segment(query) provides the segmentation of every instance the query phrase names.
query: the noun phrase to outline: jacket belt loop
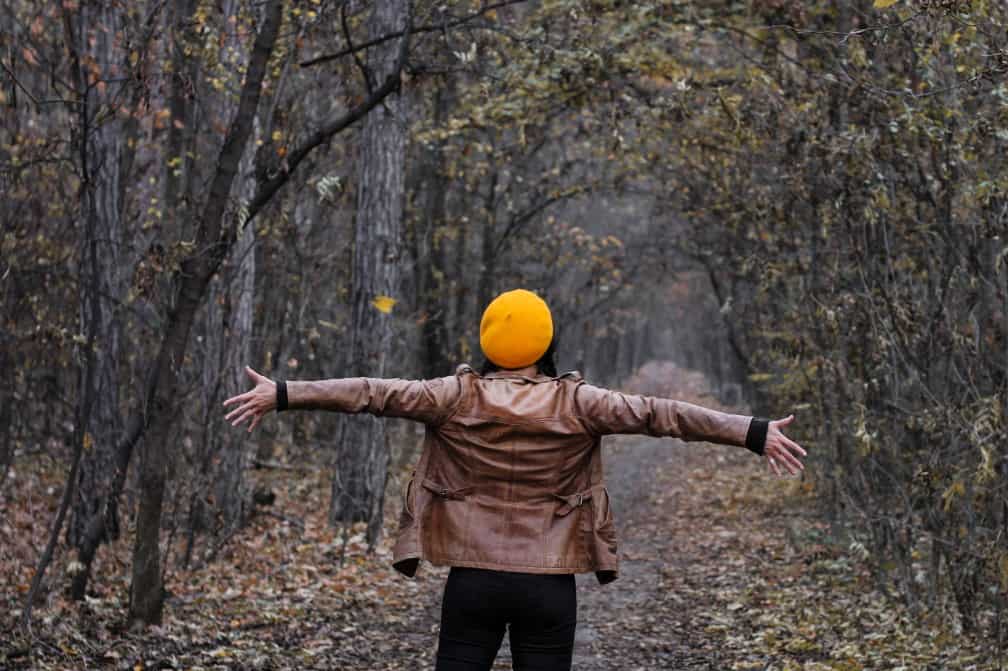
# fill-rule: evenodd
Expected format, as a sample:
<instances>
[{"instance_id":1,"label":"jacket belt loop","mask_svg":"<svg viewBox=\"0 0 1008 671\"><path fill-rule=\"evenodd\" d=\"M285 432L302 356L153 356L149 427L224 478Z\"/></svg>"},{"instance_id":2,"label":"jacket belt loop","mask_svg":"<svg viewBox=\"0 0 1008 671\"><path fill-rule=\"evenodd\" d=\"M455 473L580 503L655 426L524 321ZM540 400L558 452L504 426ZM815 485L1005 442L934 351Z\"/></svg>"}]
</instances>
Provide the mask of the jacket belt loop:
<instances>
[{"instance_id":1,"label":"jacket belt loop","mask_svg":"<svg viewBox=\"0 0 1008 671\"><path fill-rule=\"evenodd\" d=\"M441 484L427 479L423 479L422 486L437 496L447 499L462 501L473 491L473 487L469 486L453 489L447 487Z\"/></svg>"},{"instance_id":2,"label":"jacket belt loop","mask_svg":"<svg viewBox=\"0 0 1008 671\"><path fill-rule=\"evenodd\" d=\"M583 505L592 498L592 490L590 489L583 492L567 495L553 494L553 496L563 502L563 505L559 506L555 512L556 516L566 516L575 509Z\"/></svg>"}]
</instances>

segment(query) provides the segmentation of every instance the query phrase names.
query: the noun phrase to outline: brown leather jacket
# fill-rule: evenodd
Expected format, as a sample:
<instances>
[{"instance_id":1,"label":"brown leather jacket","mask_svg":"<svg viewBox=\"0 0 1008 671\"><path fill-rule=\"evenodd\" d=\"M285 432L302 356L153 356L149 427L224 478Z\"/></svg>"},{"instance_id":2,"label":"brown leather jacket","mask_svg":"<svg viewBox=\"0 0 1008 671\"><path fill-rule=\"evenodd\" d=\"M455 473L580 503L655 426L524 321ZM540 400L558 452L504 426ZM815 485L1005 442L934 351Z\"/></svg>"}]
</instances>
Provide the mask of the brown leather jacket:
<instances>
[{"instance_id":1,"label":"brown leather jacket","mask_svg":"<svg viewBox=\"0 0 1008 671\"><path fill-rule=\"evenodd\" d=\"M414 419L427 425L422 454L403 493L403 509L394 550L394 567L408 576L414 576L421 558L440 565L463 566L532 573L580 573L594 571L602 584L616 579L618 571L616 530L603 477L601 437L608 434L643 434L745 446L752 417L728 414L673 400L625 394L589 385L575 372L552 378L541 375L532 378L505 371L480 376L463 364L454 376L422 381L363 378L288 383L289 408L316 408Z\"/></svg>"}]
</instances>

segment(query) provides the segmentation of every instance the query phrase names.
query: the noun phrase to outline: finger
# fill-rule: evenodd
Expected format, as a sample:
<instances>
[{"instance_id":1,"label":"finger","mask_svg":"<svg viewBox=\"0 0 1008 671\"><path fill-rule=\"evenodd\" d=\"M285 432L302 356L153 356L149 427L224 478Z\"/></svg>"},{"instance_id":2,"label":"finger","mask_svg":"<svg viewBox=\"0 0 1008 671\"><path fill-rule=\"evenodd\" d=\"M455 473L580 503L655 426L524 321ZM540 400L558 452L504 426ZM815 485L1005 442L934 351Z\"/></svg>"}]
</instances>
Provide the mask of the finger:
<instances>
[{"instance_id":1,"label":"finger","mask_svg":"<svg viewBox=\"0 0 1008 671\"><path fill-rule=\"evenodd\" d=\"M800 445L784 436L785 445L793 452L802 456L807 456L807 453Z\"/></svg>"},{"instance_id":2,"label":"finger","mask_svg":"<svg viewBox=\"0 0 1008 671\"><path fill-rule=\"evenodd\" d=\"M767 446L766 450L769 456L773 458L779 465L791 470L797 462L796 458L789 452L781 446L781 444L776 441Z\"/></svg>"},{"instance_id":3,"label":"finger","mask_svg":"<svg viewBox=\"0 0 1008 671\"><path fill-rule=\"evenodd\" d=\"M778 430L774 430L773 433L768 433L767 444L768 445L780 446L803 456L807 456L806 451L799 445Z\"/></svg>"},{"instance_id":4,"label":"finger","mask_svg":"<svg viewBox=\"0 0 1008 671\"><path fill-rule=\"evenodd\" d=\"M252 422L248 429L248 432L251 433L253 429L257 426L264 415L261 412L254 417Z\"/></svg>"},{"instance_id":5,"label":"finger","mask_svg":"<svg viewBox=\"0 0 1008 671\"><path fill-rule=\"evenodd\" d=\"M249 417L254 416L254 410L248 409L232 421L232 426L238 426L246 421Z\"/></svg>"},{"instance_id":6,"label":"finger","mask_svg":"<svg viewBox=\"0 0 1008 671\"><path fill-rule=\"evenodd\" d=\"M228 420L235 416L244 412L253 407L251 400L234 409L225 416L225 420Z\"/></svg>"},{"instance_id":7,"label":"finger","mask_svg":"<svg viewBox=\"0 0 1008 671\"><path fill-rule=\"evenodd\" d=\"M779 448L774 453L775 458L784 464L785 467L793 473L796 473L804 469L804 467L800 460L787 450Z\"/></svg>"},{"instance_id":8,"label":"finger","mask_svg":"<svg viewBox=\"0 0 1008 671\"><path fill-rule=\"evenodd\" d=\"M801 473L804 469L804 464L799 460L790 454L787 463L789 468L793 474L797 474Z\"/></svg>"},{"instance_id":9,"label":"finger","mask_svg":"<svg viewBox=\"0 0 1008 671\"><path fill-rule=\"evenodd\" d=\"M775 438L774 447L780 450L782 454L786 453L790 456L796 455L807 456L806 451L796 443L785 436L781 435Z\"/></svg>"},{"instance_id":10,"label":"finger","mask_svg":"<svg viewBox=\"0 0 1008 671\"><path fill-rule=\"evenodd\" d=\"M250 392L246 392L229 398L223 402L224 407L237 403L244 401L246 397Z\"/></svg>"},{"instance_id":11,"label":"finger","mask_svg":"<svg viewBox=\"0 0 1008 671\"><path fill-rule=\"evenodd\" d=\"M247 375L252 382L257 384L264 379L264 376L260 374L249 366L245 365L245 370Z\"/></svg>"},{"instance_id":12,"label":"finger","mask_svg":"<svg viewBox=\"0 0 1008 671\"><path fill-rule=\"evenodd\" d=\"M786 426L793 422L794 418L793 413L787 417L782 419L776 420L770 423L778 428Z\"/></svg>"},{"instance_id":13,"label":"finger","mask_svg":"<svg viewBox=\"0 0 1008 671\"><path fill-rule=\"evenodd\" d=\"M771 457L767 459L770 469L776 476L780 477L781 473L775 459Z\"/></svg>"}]
</instances>

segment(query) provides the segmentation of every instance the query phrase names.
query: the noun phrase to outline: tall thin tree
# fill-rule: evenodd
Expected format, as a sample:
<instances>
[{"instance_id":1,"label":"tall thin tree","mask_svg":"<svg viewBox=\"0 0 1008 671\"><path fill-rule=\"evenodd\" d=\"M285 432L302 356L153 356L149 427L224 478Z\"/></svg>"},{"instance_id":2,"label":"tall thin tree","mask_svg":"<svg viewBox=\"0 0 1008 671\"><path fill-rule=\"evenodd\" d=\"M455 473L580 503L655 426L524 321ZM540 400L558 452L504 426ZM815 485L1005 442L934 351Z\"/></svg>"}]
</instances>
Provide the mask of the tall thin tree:
<instances>
[{"instance_id":1,"label":"tall thin tree","mask_svg":"<svg viewBox=\"0 0 1008 671\"><path fill-rule=\"evenodd\" d=\"M360 172L358 185L353 264L351 320L349 350L349 375L385 376L391 356L394 327L393 313L381 298L400 295L404 250L402 245L408 96L401 93L389 98L365 118L360 139ZM336 462L333 476L330 518L333 523L366 521L368 542L373 544L381 534L382 510L389 461L384 424L372 417L343 417L336 449ZM373 4L368 21L370 37L375 38L397 31L404 31L401 40L408 40L411 4L400 0L379 0ZM391 41L375 46L363 74L370 88L401 67L402 45Z\"/></svg>"}]
</instances>

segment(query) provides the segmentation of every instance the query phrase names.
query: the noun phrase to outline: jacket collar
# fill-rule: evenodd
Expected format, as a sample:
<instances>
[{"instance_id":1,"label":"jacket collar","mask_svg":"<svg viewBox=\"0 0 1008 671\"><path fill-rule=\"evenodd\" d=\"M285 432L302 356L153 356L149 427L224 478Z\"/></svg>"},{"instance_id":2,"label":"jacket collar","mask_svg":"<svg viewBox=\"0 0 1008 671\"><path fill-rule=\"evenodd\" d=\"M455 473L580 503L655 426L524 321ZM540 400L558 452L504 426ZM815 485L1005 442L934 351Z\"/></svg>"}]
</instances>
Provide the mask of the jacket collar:
<instances>
[{"instance_id":1,"label":"jacket collar","mask_svg":"<svg viewBox=\"0 0 1008 671\"><path fill-rule=\"evenodd\" d=\"M534 376L529 376L521 374L515 371L503 370L499 370L481 376L486 379L519 379L534 383L548 381L554 378L551 378L540 373Z\"/></svg>"},{"instance_id":2,"label":"jacket collar","mask_svg":"<svg viewBox=\"0 0 1008 671\"><path fill-rule=\"evenodd\" d=\"M473 368L467 364L461 364L457 369L457 374L471 373L476 375L485 379L509 379L522 380L532 383L539 383L563 379L569 379L580 380L584 377L577 371L571 371L560 374L554 377L547 376L541 373L534 376L529 376L520 374L514 371L504 370L495 371L482 376Z\"/></svg>"}]
</instances>

